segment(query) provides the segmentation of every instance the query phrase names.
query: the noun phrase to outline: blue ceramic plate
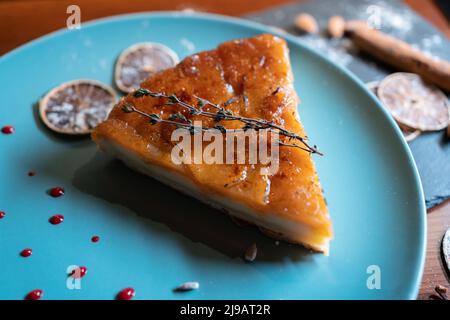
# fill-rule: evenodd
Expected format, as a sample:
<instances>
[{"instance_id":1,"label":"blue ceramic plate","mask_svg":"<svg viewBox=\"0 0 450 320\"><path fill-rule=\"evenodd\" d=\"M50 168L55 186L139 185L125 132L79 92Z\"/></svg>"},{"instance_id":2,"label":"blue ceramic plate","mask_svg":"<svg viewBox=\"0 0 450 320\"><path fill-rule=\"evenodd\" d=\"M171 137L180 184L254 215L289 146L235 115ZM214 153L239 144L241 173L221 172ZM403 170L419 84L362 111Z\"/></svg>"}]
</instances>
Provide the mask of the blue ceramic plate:
<instances>
[{"instance_id":1,"label":"blue ceramic plate","mask_svg":"<svg viewBox=\"0 0 450 320\"><path fill-rule=\"evenodd\" d=\"M111 85L115 60L123 49L137 42L149 41L162 43L173 48L181 58L197 51L211 49L224 41L274 31L267 27L241 20L202 14L158 13L122 16L84 24L80 30L60 31L30 43L2 57L0 61L0 88L1 92L0 125L13 124L17 131L11 135L0 135L0 170L2 177L0 187L0 210L7 214L0 222L0 299L22 299L28 291L38 288L44 290L44 299L111 299L124 287L134 287L137 299L349 299L408 299L416 297L424 263L426 224L422 190L415 164L400 132L376 100L355 77L317 53L299 44L293 36L281 34L288 42L297 91L301 98L300 114L310 137L327 155L315 158L334 224L335 238L331 244L331 256L313 254L302 248L282 243L278 245L252 228L239 228L227 217L153 180L133 172L119 162L99 153L89 139L72 139L56 136L43 127L36 114L37 101L51 88L71 79L93 78ZM87 266L89 273L77 284L67 279L66 270L71 265ZM244 263L241 258L246 246L257 242L259 253L255 263ZM198 281L201 289L181 294L172 292L173 287L186 281ZM55 185L65 186L66 195L53 199L45 192ZM47 219L55 213L64 214L65 221L55 227ZM33 256L22 258L18 252L27 247L33 248ZM92 235L99 235L102 239L96 243L91 242ZM30 169L37 172L32 178L27 175Z\"/></svg>"}]
</instances>

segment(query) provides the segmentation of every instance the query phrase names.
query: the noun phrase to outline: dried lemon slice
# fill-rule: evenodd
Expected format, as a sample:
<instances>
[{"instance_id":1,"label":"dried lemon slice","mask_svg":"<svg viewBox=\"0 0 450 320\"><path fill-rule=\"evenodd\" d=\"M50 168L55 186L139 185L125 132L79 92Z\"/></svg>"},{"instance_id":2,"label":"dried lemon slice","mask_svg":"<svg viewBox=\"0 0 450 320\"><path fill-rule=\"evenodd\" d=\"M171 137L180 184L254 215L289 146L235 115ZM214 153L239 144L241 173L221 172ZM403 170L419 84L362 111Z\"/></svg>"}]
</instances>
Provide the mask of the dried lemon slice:
<instances>
[{"instance_id":1,"label":"dried lemon slice","mask_svg":"<svg viewBox=\"0 0 450 320\"><path fill-rule=\"evenodd\" d=\"M161 44L155 43L138 43L124 50L118 58L115 69L115 81L118 88L123 91L128 93L131 92L139 87L140 83L156 72L175 66L179 61L177 54L169 48Z\"/></svg>"},{"instance_id":2,"label":"dried lemon slice","mask_svg":"<svg viewBox=\"0 0 450 320\"><path fill-rule=\"evenodd\" d=\"M447 97L441 90L434 86L423 81L418 75L410 73L394 73L380 82L377 92L380 99L384 105L398 122L411 128L423 131L434 131L443 129L448 126L450 119L450 105Z\"/></svg>"},{"instance_id":3,"label":"dried lemon slice","mask_svg":"<svg viewBox=\"0 0 450 320\"><path fill-rule=\"evenodd\" d=\"M401 130L406 141L409 142L413 140L418 137L421 133L421 131L416 129L413 129L405 125L400 123L396 120L394 119ZM377 96L378 96L378 89L380 82L376 81L374 81L366 83L367 88L371 91ZM390 112L389 108L387 110Z\"/></svg>"},{"instance_id":4,"label":"dried lemon slice","mask_svg":"<svg viewBox=\"0 0 450 320\"><path fill-rule=\"evenodd\" d=\"M443 238L442 243L442 250L443 258L444 260L448 271L450 272L450 227L446 232Z\"/></svg>"},{"instance_id":5,"label":"dried lemon slice","mask_svg":"<svg viewBox=\"0 0 450 320\"><path fill-rule=\"evenodd\" d=\"M91 80L74 80L62 84L48 92L41 100L39 106L39 111L42 121L52 130L60 133L76 135L87 134L91 132L99 123L106 119L116 100L116 94L112 88L97 81Z\"/></svg>"}]
</instances>

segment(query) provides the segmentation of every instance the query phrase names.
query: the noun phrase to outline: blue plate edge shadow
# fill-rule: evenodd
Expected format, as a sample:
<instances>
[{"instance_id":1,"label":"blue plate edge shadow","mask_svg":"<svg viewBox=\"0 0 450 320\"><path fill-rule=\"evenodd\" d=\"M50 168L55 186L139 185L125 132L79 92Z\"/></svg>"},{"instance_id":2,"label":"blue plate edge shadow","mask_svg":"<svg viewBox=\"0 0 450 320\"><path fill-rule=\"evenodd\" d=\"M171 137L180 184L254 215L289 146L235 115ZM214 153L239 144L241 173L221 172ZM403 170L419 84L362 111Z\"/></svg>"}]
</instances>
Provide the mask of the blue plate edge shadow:
<instances>
[{"instance_id":1,"label":"blue plate edge shadow","mask_svg":"<svg viewBox=\"0 0 450 320\"><path fill-rule=\"evenodd\" d=\"M216 14L196 12L168 11L158 11L156 12L142 12L136 13L115 15L89 21L82 24L82 28L88 28L97 25L108 23L112 21L124 21L136 18L189 18L200 19L206 21L220 21L242 26L265 33L271 33L297 45L306 51L318 57L327 65L348 77L361 89L369 96L383 116L396 133L396 139L400 141L403 151L406 155L415 180L415 187L419 202L419 210L421 214L419 223L420 229L419 239L420 249L417 262L418 268L413 285L414 290L409 291L408 299L416 299L418 294L424 269L427 243L427 221L425 199L422 185L416 164L414 160L411 152L399 128L393 119L374 95L357 76L347 69L336 64L320 52L303 44L294 36L289 34L259 23L243 19ZM17 54L34 46L35 45L65 34L68 30L64 28L37 38L16 48L0 57L0 65Z\"/></svg>"}]
</instances>

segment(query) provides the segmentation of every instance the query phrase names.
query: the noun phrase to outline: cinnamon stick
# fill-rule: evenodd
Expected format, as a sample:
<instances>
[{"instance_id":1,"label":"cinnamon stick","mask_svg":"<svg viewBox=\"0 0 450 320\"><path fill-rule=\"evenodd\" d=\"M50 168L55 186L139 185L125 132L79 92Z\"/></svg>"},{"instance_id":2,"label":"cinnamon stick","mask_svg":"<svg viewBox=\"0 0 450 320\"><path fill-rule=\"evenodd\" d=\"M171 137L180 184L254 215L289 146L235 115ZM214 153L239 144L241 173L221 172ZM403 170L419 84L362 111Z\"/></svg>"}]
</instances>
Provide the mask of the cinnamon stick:
<instances>
[{"instance_id":1,"label":"cinnamon stick","mask_svg":"<svg viewBox=\"0 0 450 320\"><path fill-rule=\"evenodd\" d=\"M450 62L438 59L425 54L407 43L387 34L375 29L370 28L364 21L351 21L346 24L346 30L355 45L364 52L384 62L397 68L402 71L412 72L418 74L423 78L428 81L447 91L450 91Z\"/></svg>"}]
</instances>

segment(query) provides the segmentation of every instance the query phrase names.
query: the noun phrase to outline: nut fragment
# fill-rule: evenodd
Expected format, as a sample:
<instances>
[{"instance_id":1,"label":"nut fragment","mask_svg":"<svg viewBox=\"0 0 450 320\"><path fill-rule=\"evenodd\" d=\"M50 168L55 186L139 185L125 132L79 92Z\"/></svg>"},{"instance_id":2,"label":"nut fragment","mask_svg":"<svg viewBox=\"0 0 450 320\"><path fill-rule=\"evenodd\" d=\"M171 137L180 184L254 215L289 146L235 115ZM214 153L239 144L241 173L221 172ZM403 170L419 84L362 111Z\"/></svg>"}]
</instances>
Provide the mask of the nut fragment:
<instances>
[{"instance_id":1,"label":"nut fragment","mask_svg":"<svg viewBox=\"0 0 450 320\"><path fill-rule=\"evenodd\" d=\"M442 285L437 285L435 288L435 290L436 292L444 294L447 293L448 289Z\"/></svg>"},{"instance_id":2,"label":"nut fragment","mask_svg":"<svg viewBox=\"0 0 450 320\"><path fill-rule=\"evenodd\" d=\"M174 291L181 292L195 290L199 289L199 283L197 282L186 282L182 284L174 289Z\"/></svg>"},{"instance_id":3,"label":"nut fragment","mask_svg":"<svg viewBox=\"0 0 450 320\"><path fill-rule=\"evenodd\" d=\"M257 255L257 247L255 243L252 244L252 245L247 248L245 253L244 258L246 261L250 262L254 261Z\"/></svg>"},{"instance_id":4,"label":"nut fragment","mask_svg":"<svg viewBox=\"0 0 450 320\"><path fill-rule=\"evenodd\" d=\"M318 31L318 25L315 19L312 15L306 13L302 13L298 15L297 15L295 19L295 24L298 29L302 32L307 33L317 33Z\"/></svg>"},{"instance_id":5,"label":"nut fragment","mask_svg":"<svg viewBox=\"0 0 450 320\"><path fill-rule=\"evenodd\" d=\"M333 16L329 19L328 24L328 32L331 38L340 38L343 36L345 29L345 20L340 16Z\"/></svg>"}]
</instances>

